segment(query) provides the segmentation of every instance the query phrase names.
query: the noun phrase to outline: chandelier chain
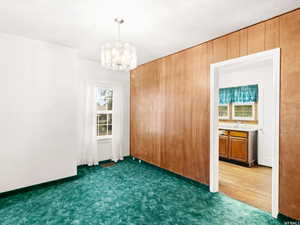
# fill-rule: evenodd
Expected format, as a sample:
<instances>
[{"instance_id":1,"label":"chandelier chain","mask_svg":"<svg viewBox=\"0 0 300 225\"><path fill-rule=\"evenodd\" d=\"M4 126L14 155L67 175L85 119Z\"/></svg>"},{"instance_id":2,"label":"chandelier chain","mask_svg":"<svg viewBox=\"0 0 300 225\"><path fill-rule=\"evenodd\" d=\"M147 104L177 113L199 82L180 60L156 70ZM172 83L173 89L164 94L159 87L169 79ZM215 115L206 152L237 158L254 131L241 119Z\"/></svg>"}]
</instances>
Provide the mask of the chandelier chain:
<instances>
[{"instance_id":1,"label":"chandelier chain","mask_svg":"<svg viewBox=\"0 0 300 225\"><path fill-rule=\"evenodd\" d=\"M118 41L122 40L120 38L120 25L122 24L119 23L117 24L118 28L118 37L117 41Z\"/></svg>"}]
</instances>

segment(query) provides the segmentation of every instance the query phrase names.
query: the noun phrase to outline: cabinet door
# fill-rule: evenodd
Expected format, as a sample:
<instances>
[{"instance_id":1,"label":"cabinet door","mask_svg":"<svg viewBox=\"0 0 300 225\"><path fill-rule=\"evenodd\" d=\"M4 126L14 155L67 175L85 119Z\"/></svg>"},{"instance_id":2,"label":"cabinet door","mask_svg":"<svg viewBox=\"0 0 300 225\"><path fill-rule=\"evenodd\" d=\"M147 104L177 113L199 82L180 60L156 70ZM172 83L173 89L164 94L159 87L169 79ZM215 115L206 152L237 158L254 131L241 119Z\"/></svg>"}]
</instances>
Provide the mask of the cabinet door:
<instances>
[{"instance_id":1,"label":"cabinet door","mask_svg":"<svg viewBox=\"0 0 300 225\"><path fill-rule=\"evenodd\" d=\"M219 156L224 158L228 158L228 136L222 135L220 135L219 138Z\"/></svg>"},{"instance_id":2,"label":"cabinet door","mask_svg":"<svg viewBox=\"0 0 300 225\"><path fill-rule=\"evenodd\" d=\"M248 162L248 139L246 138L234 137L230 137L229 150L229 158L235 160L243 162Z\"/></svg>"}]
</instances>

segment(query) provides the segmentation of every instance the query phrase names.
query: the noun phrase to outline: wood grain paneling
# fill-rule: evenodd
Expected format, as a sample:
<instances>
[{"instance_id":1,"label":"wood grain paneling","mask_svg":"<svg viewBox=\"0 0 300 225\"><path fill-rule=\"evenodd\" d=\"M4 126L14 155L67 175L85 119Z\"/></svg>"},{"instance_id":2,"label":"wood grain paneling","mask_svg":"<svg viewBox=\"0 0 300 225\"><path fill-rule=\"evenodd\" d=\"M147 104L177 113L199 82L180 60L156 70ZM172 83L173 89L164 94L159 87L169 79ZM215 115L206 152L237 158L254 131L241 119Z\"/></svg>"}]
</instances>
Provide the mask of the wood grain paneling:
<instances>
[{"instance_id":1,"label":"wood grain paneling","mask_svg":"<svg viewBox=\"0 0 300 225\"><path fill-rule=\"evenodd\" d=\"M137 120L136 123L131 123L131 137L133 153L136 157L148 161L153 164L160 166L161 131L160 103L160 70L161 61L155 61L151 63L143 65L131 74L131 94L135 97L131 98L131 120ZM145 135L137 135L142 133ZM134 110L132 108L135 107Z\"/></svg>"},{"instance_id":2,"label":"wood grain paneling","mask_svg":"<svg viewBox=\"0 0 300 225\"><path fill-rule=\"evenodd\" d=\"M214 40L213 43L213 52L214 62L218 62L226 60L228 58L227 55L228 48L227 47L227 36L225 36Z\"/></svg>"},{"instance_id":3,"label":"wood grain paneling","mask_svg":"<svg viewBox=\"0 0 300 225\"><path fill-rule=\"evenodd\" d=\"M248 31L247 29L243 29L239 31L240 41L240 56L244 56L248 54Z\"/></svg>"},{"instance_id":4,"label":"wood grain paneling","mask_svg":"<svg viewBox=\"0 0 300 225\"><path fill-rule=\"evenodd\" d=\"M248 34L248 54L252 54L257 52L264 51L265 47L265 23L261 23L259 24L258 24L248 28L247 30Z\"/></svg>"},{"instance_id":5,"label":"wood grain paneling","mask_svg":"<svg viewBox=\"0 0 300 225\"><path fill-rule=\"evenodd\" d=\"M279 18L275 18L265 22L265 50L271 49L279 47L279 36L280 38L279 31Z\"/></svg>"},{"instance_id":6,"label":"wood grain paneling","mask_svg":"<svg viewBox=\"0 0 300 225\"><path fill-rule=\"evenodd\" d=\"M235 32L229 35L228 36L228 40L227 38L228 44L227 49L228 47L227 53L227 57L228 59L235 58L240 56L240 32Z\"/></svg>"},{"instance_id":7,"label":"wood grain paneling","mask_svg":"<svg viewBox=\"0 0 300 225\"><path fill-rule=\"evenodd\" d=\"M209 70L207 66L208 64L208 50L207 44L203 44L185 52L185 74L189 74L185 81L185 109L186 109L184 117L184 146L183 150L184 154L183 171L184 176L200 181L200 180L204 183L208 183L208 171L201 166L209 163L208 152L204 150L207 149L209 145L209 140L204 136L209 129L209 121L207 117L209 108Z\"/></svg>"},{"instance_id":8,"label":"wood grain paneling","mask_svg":"<svg viewBox=\"0 0 300 225\"><path fill-rule=\"evenodd\" d=\"M300 10L298 10L280 17L280 35L281 59L281 109L280 150L280 212L291 217L296 218L300 220L300 197L299 193L300 187L300 168L299 164L300 156L300 132L299 134L300 122L299 118L300 112L300 30Z\"/></svg>"},{"instance_id":9,"label":"wood grain paneling","mask_svg":"<svg viewBox=\"0 0 300 225\"><path fill-rule=\"evenodd\" d=\"M298 192L300 188L300 135L298 131L300 126L300 31L300 9L292 12L258 24L180 52L140 66L131 72L131 155L174 172L201 182L209 184L209 68L211 63L222 61L227 59L254 53L277 47L281 47L281 70L280 161L280 212L293 218L300 219L300 196Z\"/></svg>"},{"instance_id":10,"label":"wood grain paneling","mask_svg":"<svg viewBox=\"0 0 300 225\"><path fill-rule=\"evenodd\" d=\"M165 58L165 73L164 73L161 81L162 85L161 93L164 97L165 101L164 124L163 136L164 140L164 146L162 150L162 157L161 166L171 171L183 175L183 151L185 134L184 133L184 118L190 98L186 96L187 91L185 86L186 80L190 78L185 76L184 70L185 56L185 52L180 52L182 53L175 54Z\"/></svg>"},{"instance_id":11,"label":"wood grain paneling","mask_svg":"<svg viewBox=\"0 0 300 225\"><path fill-rule=\"evenodd\" d=\"M137 77L137 72L139 68L136 69L131 71L130 76L130 122L130 154L137 157L138 152L137 151L137 136L139 133L136 127L137 125L136 121L134 121L138 118L137 113L137 100L139 97L138 93L136 92L138 91L137 84L137 80L136 75Z\"/></svg>"}]
</instances>

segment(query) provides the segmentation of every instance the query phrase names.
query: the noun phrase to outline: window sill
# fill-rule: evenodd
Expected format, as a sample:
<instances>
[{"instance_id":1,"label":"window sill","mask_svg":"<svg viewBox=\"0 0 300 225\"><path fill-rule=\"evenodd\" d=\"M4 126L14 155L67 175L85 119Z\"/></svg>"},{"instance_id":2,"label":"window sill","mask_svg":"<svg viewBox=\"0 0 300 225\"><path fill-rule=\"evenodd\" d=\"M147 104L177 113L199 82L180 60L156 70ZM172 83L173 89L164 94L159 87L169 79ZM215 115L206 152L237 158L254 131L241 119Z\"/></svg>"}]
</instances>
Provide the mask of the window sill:
<instances>
[{"instance_id":1,"label":"window sill","mask_svg":"<svg viewBox=\"0 0 300 225\"><path fill-rule=\"evenodd\" d=\"M97 137L97 141L102 142L111 142L112 138L112 136L106 136L104 137Z\"/></svg>"},{"instance_id":2,"label":"window sill","mask_svg":"<svg viewBox=\"0 0 300 225\"><path fill-rule=\"evenodd\" d=\"M253 117L233 117L232 120L241 121L254 121L257 120Z\"/></svg>"},{"instance_id":3,"label":"window sill","mask_svg":"<svg viewBox=\"0 0 300 225\"><path fill-rule=\"evenodd\" d=\"M220 117L217 119L222 120L230 120L230 118L228 117Z\"/></svg>"}]
</instances>

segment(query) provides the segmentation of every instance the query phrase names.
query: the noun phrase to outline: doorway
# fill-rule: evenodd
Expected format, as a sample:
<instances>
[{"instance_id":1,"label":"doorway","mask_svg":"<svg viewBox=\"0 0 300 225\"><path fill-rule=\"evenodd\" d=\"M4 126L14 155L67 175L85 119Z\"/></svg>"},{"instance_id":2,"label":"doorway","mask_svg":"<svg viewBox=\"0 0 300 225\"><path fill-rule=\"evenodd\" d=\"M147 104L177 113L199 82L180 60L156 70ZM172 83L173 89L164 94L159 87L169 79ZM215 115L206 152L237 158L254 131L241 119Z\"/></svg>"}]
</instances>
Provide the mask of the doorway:
<instances>
[{"instance_id":1,"label":"doorway","mask_svg":"<svg viewBox=\"0 0 300 225\"><path fill-rule=\"evenodd\" d=\"M279 119L280 71L280 49L276 49L270 50L217 63L211 65L211 96L210 103L211 107L210 114L210 192L218 192L220 179L219 178L219 130L220 126L219 121L219 98L220 80L225 70L234 70L238 71L239 69L244 67L255 68L261 65L268 65L273 78L270 82L272 93L274 100L270 107L270 110L273 116L272 123L275 126L268 128L268 132L264 132L264 125L260 122L258 122L257 135L258 142L257 147L266 149L265 142L268 138L271 155L267 154L263 155L260 150L259 160L260 162L272 167L271 196L271 209L273 217L277 217L278 211L279 174ZM263 121L263 115L260 110L258 114L258 121ZM236 141L236 146L241 144L241 141ZM262 108L261 103L258 103L258 108ZM259 93L263 94L264 89L260 88L261 92ZM241 78L244 73L240 73ZM259 81L257 86L260 86ZM224 164L221 165L223 168Z\"/></svg>"}]
</instances>

